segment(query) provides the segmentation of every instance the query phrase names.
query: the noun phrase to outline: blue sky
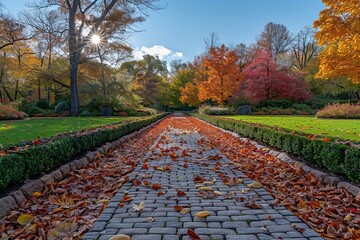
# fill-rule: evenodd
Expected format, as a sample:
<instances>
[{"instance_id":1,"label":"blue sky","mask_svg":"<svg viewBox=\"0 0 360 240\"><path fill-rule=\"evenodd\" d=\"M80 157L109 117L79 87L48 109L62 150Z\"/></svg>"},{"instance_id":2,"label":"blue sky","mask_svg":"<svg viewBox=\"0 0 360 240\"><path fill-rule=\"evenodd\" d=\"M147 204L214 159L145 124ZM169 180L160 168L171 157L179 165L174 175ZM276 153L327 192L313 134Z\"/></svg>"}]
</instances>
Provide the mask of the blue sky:
<instances>
[{"instance_id":1,"label":"blue sky","mask_svg":"<svg viewBox=\"0 0 360 240\"><path fill-rule=\"evenodd\" d=\"M137 26L137 29L143 31L135 34L127 40L135 50L135 55L139 56L144 53L158 54L165 60L171 61L172 59L181 58L185 61L190 61L197 55L203 52L205 47L204 39L208 37L211 32L216 32L222 43L235 45L242 42L246 44L250 44L254 42L265 26L270 21L284 24L291 32L298 33L303 27L312 25L313 21L317 19L319 12L325 7L320 0L161 0L159 4L166 7L162 10L151 12L145 23ZM7 10L16 11L23 8L24 4L28 0L0 0Z\"/></svg>"}]
</instances>

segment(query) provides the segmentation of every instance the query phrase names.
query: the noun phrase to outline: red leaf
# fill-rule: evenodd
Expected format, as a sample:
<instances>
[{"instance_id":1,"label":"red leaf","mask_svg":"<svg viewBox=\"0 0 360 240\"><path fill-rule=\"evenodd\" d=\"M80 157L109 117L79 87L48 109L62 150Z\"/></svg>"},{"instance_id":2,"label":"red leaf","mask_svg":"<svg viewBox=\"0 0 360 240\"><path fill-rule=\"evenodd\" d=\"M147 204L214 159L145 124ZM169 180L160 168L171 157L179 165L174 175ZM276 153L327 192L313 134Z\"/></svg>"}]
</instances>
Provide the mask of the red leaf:
<instances>
[{"instance_id":1,"label":"red leaf","mask_svg":"<svg viewBox=\"0 0 360 240\"><path fill-rule=\"evenodd\" d=\"M178 191L177 194L178 197L186 196L186 193L182 191Z\"/></svg>"},{"instance_id":2,"label":"red leaf","mask_svg":"<svg viewBox=\"0 0 360 240\"><path fill-rule=\"evenodd\" d=\"M155 184L154 184L150 187L155 190L159 190L161 187L161 185L157 183Z\"/></svg>"},{"instance_id":3,"label":"red leaf","mask_svg":"<svg viewBox=\"0 0 360 240\"><path fill-rule=\"evenodd\" d=\"M142 168L147 170L148 168L149 170L149 167L147 163L144 163L142 166Z\"/></svg>"},{"instance_id":4,"label":"red leaf","mask_svg":"<svg viewBox=\"0 0 360 240\"><path fill-rule=\"evenodd\" d=\"M182 207L177 205L173 207L175 210L179 212L180 211L184 208Z\"/></svg>"},{"instance_id":5,"label":"red leaf","mask_svg":"<svg viewBox=\"0 0 360 240\"><path fill-rule=\"evenodd\" d=\"M205 181L204 178L200 177L202 176L196 175L194 178L194 182L197 183L201 183Z\"/></svg>"},{"instance_id":6,"label":"red leaf","mask_svg":"<svg viewBox=\"0 0 360 240\"><path fill-rule=\"evenodd\" d=\"M187 234L192 240L201 240L200 236L193 231L192 229L188 229Z\"/></svg>"}]
</instances>

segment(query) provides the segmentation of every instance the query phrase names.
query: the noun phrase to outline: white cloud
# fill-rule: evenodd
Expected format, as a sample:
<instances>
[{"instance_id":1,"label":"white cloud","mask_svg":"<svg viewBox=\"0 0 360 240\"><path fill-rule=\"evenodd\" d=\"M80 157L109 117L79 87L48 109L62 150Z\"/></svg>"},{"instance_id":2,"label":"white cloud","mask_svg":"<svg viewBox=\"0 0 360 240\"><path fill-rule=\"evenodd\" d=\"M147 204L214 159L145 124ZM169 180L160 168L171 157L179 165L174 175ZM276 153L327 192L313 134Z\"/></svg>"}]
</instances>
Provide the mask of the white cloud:
<instances>
[{"instance_id":1,"label":"white cloud","mask_svg":"<svg viewBox=\"0 0 360 240\"><path fill-rule=\"evenodd\" d=\"M174 52L172 55L172 57L177 58L182 58L183 57L183 53L181 52Z\"/></svg>"},{"instance_id":2,"label":"white cloud","mask_svg":"<svg viewBox=\"0 0 360 240\"><path fill-rule=\"evenodd\" d=\"M138 60L142 59L143 56L147 54L154 56L158 56L160 60L163 60L165 58L181 58L183 57L183 53L181 52L174 52L167 48L161 45L155 45L151 47L148 47L150 48L144 46L133 51L133 57Z\"/></svg>"}]
</instances>

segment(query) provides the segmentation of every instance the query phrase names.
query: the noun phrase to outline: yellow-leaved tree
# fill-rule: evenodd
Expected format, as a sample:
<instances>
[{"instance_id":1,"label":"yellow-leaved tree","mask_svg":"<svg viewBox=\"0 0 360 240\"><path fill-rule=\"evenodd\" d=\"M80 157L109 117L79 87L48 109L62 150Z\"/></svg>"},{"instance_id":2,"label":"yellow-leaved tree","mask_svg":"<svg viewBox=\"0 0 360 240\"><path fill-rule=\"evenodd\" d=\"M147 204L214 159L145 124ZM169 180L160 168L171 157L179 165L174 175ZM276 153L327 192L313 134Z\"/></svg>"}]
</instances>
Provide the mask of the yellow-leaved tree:
<instances>
[{"instance_id":1,"label":"yellow-leaved tree","mask_svg":"<svg viewBox=\"0 0 360 240\"><path fill-rule=\"evenodd\" d=\"M319 56L319 71L316 76L319 78L330 78L340 76L345 76L351 79L355 83L360 83L360 0L322 0L326 7L325 9L320 12L319 19L314 22L314 27L318 28L318 32L314 35L319 44L323 49Z\"/></svg>"}]
</instances>

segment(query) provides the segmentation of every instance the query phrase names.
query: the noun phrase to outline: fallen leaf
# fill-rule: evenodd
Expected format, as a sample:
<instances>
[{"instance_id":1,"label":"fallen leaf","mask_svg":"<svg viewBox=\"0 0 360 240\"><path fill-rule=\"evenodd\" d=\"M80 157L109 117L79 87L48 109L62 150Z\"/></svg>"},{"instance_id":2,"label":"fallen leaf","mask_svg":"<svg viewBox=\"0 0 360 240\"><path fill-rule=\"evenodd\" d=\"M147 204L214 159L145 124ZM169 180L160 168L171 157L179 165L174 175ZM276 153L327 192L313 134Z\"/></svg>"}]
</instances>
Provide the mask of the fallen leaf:
<instances>
[{"instance_id":1,"label":"fallen leaf","mask_svg":"<svg viewBox=\"0 0 360 240\"><path fill-rule=\"evenodd\" d=\"M177 194L178 197L186 196L186 193L182 191L178 191Z\"/></svg>"},{"instance_id":2,"label":"fallen leaf","mask_svg":"<svg viewBox=\"0 0 360 240\"><path fill-rule=\"evenodd\" d=\"M132 203L132 207L135 212L139 212L143 210L145 207L145 206L144 202L140 202L140 204L139 205L133 204Z\"/></svg>"},{"instance_id":3,"label":"fallen leaf","mask_svg":"<svg viewBox=\"0 0 360 240\"><path fill-rule=\"evenodd\" d=\"M184 215L185 214L189 213L191 209L189 208L184 208L180 210L180 214Z\"/></svg>"},{"instance_id":4,"label":"fallen leaf","mask_svg":"<svg viewBox=\"0 0 360 240\"><path fill-rule=\"evenodd\" d=\"M193 231L192 229L188 229L187 231L187 235L193 240L201 240L200 236Z\"/></svg>"},{"instance_id":5,"label":"fallen leaf","mask_svg":"<svg viewBox=\"0 0 360 240\"><path fill-rule=\"evenodd\" d=\"M204 181L203 184L208 185L213 185L215 183L211 181Z\"/></svg>"},{"instance_id":6,"label":"fallen leaf","mask_svg":"<svg viewBox=\"0 0 360 240\"><path fill-rule=\"evenodd\" d=\"M173 207L176 211L180 212L180 211L184 208L178 205L177 205Z\"/></svg>"},{"instance_id":7,"label":"fallen leaf","mask_svg":"<svg viewBox=\"0 0 360 240\"><path fill-rule=\"evenodd\" d=\"M205 187L200 187L199 190L204 191L211 191L214 189L211 187L207 187L203 186Z\"/></svg>"},{"instance_id":8,"label":"fallen leaf","mask_svg":"<svg viewBox=\"0 0 360 240\"><path fill-rule=\"evenodd\" d=\"M247 187L252 188L261 188L264 186L260 183L255 181L252 183L247 185Z\"/></svg>"},{"instance_id":9,"label":"fallen leaf","mask_svg":"<svg viewBox=\"0 0 360 240\"><path fill-rule=\"evenodd\" d=\"M148 217L147 220L148 223L151 223L155 221L155 218L151 217Z\"/></svg>"},{"instance_id":10,"label":"fallen leaf","mask_svg":"<svg viewBox=\"0 0 360 240\"><path fill-rule=\"evenodd\" d=\"M32 196L37 197L39 197L43 195L41 192L34 192L32 195Z\"/></svg>"},{"instance_id":11,"label":"fallen leaf","mask_svg":"<svg viewBox=\"0 0 360 240\"><path fill-rule=\"evenodd\" d=\"M201 211L195 214L195 216L199 218L205 218L211 214L211 212L209 211Z\"/></svg>"},{"instance_id":12,"label":"fallen leaf","mask_svg":"<svg viewBox=\"0 0 360 240\"><path fill-rule=\"evenodd\" d=\"M124 196L121 200L122 203L128 202L132 201L132 197L128 195Z\"/></svg>"},{"instance_id":13,"label":"fallen leaf","mask_svg":"<svg viewBox=\"0 0 360 240\"><path fill-rule=\"evenodd\" d=\"M157 183L155 184L154 184L150 187L155 190L159 190L161 187L161 185Z\"/></svg>"},{"instance_id":14,"label":"fallen leaf","mask_svg":"<svg viewBox=\"0 0 360 240\"><path fill-rule=\"evenodd\" d=\"M27 214L23 214L21 215L17 218L17 222L21 225L25 225L31 222L35 217L31 215Z\"/></svg>"},{"instance_id":15,"label":"fallen leaf","mask_svg":"<svg viewBox=\"0 0 360 240\"><path fill-rule=\"evenodd\" d=\"M109 240L131 240L130 236L125 235L121 234L117 235L116 235L109 238Z\"/></svg>"},{"instance_id":16,"label":"fallen leaf","mask_svg":"<svg viewBox=\"0 0 360 240\"><path fill-rule=\"evenodd\" d=\"M197 174L194 178L194 182L197 183L203 183L205 181L204 178L198 175Z\"/></svg>"}]
</instances>

